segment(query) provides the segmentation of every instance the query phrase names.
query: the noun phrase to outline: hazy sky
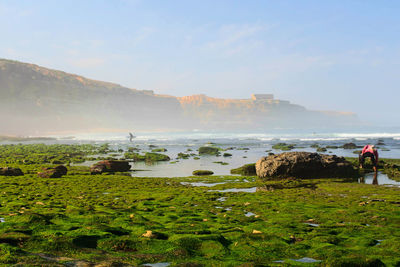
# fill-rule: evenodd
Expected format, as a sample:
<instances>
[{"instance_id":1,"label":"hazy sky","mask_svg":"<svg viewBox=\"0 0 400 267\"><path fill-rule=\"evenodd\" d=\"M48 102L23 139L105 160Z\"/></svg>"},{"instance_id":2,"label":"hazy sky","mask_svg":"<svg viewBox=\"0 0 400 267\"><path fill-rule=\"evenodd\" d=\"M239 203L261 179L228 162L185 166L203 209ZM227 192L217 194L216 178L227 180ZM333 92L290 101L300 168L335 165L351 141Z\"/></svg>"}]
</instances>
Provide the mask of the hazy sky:
<instances>
[{"instance_id":1,"label":"hazy sky","mask_svg":"<svg viewBox=\"0 0 400 267\"><path fill-rule=\"evenodd\" d=\"M33 63L82 75L94 79L114 82L132 88L153 90L157 93L180 96L204 93L212 97L235 98L248 98L251 93L273 93L278 98L288 100L314 110L335 110L356 112L362 119L377 124L400 125L400 1L348 1L306 1L262 0L258 1L190 0L175 1L169 0L94 0L90 1L58 0L0 0L0 57Z\"/></svg>"}]
</instances>

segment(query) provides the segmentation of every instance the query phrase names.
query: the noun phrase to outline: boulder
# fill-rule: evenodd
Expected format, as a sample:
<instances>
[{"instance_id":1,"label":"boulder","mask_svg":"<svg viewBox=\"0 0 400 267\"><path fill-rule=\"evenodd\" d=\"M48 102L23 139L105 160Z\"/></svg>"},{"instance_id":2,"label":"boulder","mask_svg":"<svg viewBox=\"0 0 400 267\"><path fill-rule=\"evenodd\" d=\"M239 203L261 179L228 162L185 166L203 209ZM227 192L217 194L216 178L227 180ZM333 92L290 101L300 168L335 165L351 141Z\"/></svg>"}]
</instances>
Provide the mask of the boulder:
<instances>
[{"instance_id":1,"label":"boulder","mask_svg":"<svg viewBox=\"0 0 400 267\"><path fill-rule=\"evenodd\" d=\"M213 175L214 173L214 172L207 170L196 170L192 172L192 174L197 176L206 175Z\"/></svg>"},{"instance_id":2,"label":"boulder","mask_svg":"<svg viewBox=\"0 0 400 267\"><path fill-rule=\"evenodd\" d=\"M325 178L348 177L354 177L357 173L350 162L346 161L343 157L339 157L335 155L328 155L316 153L304 152L286 152L280 154L264 157L257 161L256 166L256 174L261 178L285 178L289 177L302 178Z\"/></svg>"},{"instance_id":3,"label":"boulder","mask_svg":"<svg viewBox=\"0 0 400 267\"><path fill-rule=\"evenodd\" d=\"M346 143L341 147L344 149L356 149L357 147L357 145L353 143Z\"/></svg>"},{"instance_id":4,"label":"boulder","mask_svg":"<svg viewBox=\"0 0 400 267\"><path fill-rule=\"evenodd\" d=\"M65 166L61 165L58 165L60 166L44 168L43 171L38 173L38 176L42 178L61 178L62 176L67 174L67 169Z\"/></svg>"},{"instance_id":5,"label":"boulder","mask_svg":"<svg viewBox=\"0 0 400 267\"><path fill-rule=\"evenodd\" d=\"M244 165L241 167L235 169L231 169L230 172L232 174L239 174L245 176L255 176L256 174L256 172L255 163L251 163L253 164L248 164Z\"/></svg>"},{"instance_id":6,"label":"boulder","mask_svg":"<svg viewBox=\"0 0 400 267\"><path fill-rule=\"evenodd\" d=\"M21 171L21 169L20 168L4 167L5 168L0 168L0 175L7 176L21 176L25 174Z\"/></svg>"},{"instance_id":7,"label":"boulder","mask_svg":"<svg viewBox=\"0 0 400 267\"><path fill-rule=\"evenodd\" d=\"M118 160L105 160L99 162L95 164L90 167L91 174L100 174L106 172L125 172L129 170L130 170L131 166L130 166L128 161Z\"/></svg>"},{"instance_id":8,"label":"boulder","mask_svg":"<svg viewBox=\"0 0 400 267\"><path fill-rule=\"evenodd\" d=\"M199 151L199 155L218 155L220 149L216 147L206 146L202 147L200 147L198 151Z\"/></svg>"}]
</instances>

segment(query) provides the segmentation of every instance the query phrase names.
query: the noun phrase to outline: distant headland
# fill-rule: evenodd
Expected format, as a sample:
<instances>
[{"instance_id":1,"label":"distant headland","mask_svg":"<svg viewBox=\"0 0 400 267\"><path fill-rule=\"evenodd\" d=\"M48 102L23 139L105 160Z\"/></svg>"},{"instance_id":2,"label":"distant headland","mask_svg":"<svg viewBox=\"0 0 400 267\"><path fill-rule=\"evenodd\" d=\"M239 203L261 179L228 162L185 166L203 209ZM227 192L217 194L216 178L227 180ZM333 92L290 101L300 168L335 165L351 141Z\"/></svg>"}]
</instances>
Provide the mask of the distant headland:
<instances>
[{"instance_id":1,"label":"distant headland","mask_svg":"<svg viewBox=\"0 0 400 267\"><path fill-rule=\"evenodd\" d=\"M133 129L151 131L157 129L162 129L166 131L189 130L194 129L219 131L224 130L266 131L275 127L289 128L348 127L360 124L356 114L347 112L317 111L312 111L286 100L275 99L274 94L251 94L250 99L226 99L209 97L203 94L179 97L157 94L151 90L140 90L127 88L117 84L93 80L77 75L49 69L37 65L4 59L0 59L0 115L2 123L0 127L0 134L9 135L44 135L50 132L65 131L85 131L97 128L104 128Z\"/></svg>"}]
</instances>

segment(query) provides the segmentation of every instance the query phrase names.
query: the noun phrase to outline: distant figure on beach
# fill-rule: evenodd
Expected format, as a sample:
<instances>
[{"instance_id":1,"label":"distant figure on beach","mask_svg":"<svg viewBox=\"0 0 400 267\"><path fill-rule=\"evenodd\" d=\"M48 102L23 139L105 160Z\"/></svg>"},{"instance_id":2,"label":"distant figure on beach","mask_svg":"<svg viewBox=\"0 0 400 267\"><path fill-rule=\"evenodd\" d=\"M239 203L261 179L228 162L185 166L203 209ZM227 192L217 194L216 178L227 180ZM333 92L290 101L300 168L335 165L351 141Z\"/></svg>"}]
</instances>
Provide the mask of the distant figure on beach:
<instances>
[{"instance_id":1,"label":"distant figure on beach","mask_svg":"<svg viewBox=\"0 0 400 267\"><path fill-rule=\"evenodd\" d=\"M130 131L129 135L129 139L131 143L135 137Z\"/></svg>"},{"instance_id":2,"label":"distant figure on beach","mask_svg":"<svg viewBox=\"0 0 400 267\"><path fill-rule=\"evenodd\" d=\"M365 145L363 149L359 155L359 158L360 168L363 168L365 158L369 157L370 158L373 165L373 169L376 173L377 169L378 163L378 152L374 145Z\"/></svg>"}]
</instances>

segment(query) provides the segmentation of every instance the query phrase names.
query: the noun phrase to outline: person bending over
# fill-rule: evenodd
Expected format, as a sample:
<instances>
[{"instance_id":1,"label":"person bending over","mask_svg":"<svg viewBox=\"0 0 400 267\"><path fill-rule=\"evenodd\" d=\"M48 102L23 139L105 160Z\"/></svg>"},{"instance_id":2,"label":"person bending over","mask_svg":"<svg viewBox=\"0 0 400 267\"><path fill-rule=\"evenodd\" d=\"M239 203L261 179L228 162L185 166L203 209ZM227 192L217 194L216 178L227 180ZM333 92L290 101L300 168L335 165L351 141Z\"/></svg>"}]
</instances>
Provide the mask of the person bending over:
<instances>
[{"instance_id":1,"label":"person bending over","mask_svg":"<svg viewBox=\"0 0 400 267\"><path fill-rule=\"evenodd\" d=\"M374 145L366 145L363 149L359 155L359 158L360 168L363 168L365 158L369 157L370 158L373 165L373 169L376 173L377 169L378 163L378 152Z\"/></svg>"}]
</instances>

